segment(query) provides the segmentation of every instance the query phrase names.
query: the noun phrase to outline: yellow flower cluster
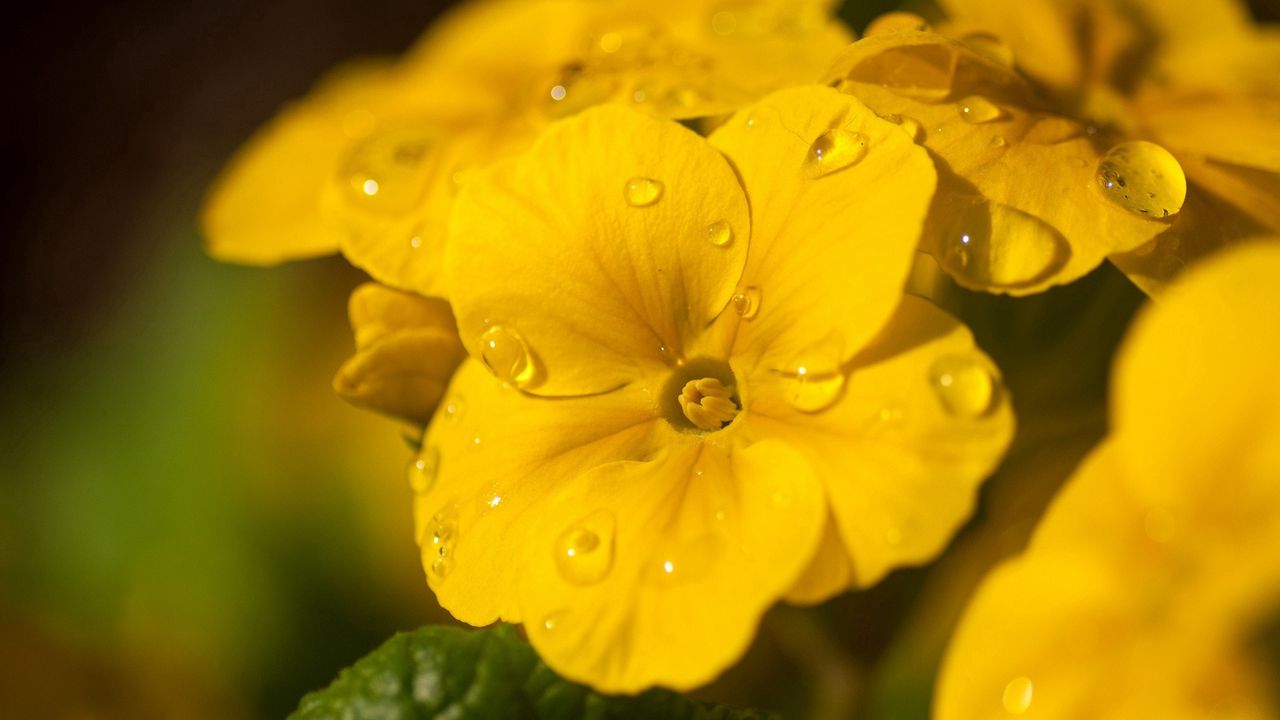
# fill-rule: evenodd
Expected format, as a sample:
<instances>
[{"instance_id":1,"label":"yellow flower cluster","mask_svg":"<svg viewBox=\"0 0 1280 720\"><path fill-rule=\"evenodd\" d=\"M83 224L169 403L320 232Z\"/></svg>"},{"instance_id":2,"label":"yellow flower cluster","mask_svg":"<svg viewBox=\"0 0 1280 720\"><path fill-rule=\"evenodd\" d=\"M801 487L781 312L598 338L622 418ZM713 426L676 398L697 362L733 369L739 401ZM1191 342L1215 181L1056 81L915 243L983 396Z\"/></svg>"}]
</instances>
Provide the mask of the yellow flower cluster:
<instances>
[{"instance_id":1,"label":"yellow flower cluster","mask_svg":"<svg viewBox=\"0 0 1280 720\"><path fill-rule=\"evenodd\" d=\"M334 380L343 397L426 428L410 473L422 565L440 603L465 623L521 622L541 656L561 674L613 693L704 684L745 652L763 612L778 601L813 604L937 556L963 522L1015 433L1012 405L999 371L956 317L904 288L930 255L961 287L1024 296L1082 277L1109 257L1144 289L1159 293L1180 269L1221 246L1280 228L1280 43L1227 0L1200 3L1139 0L947 0L933 25L905 12L881 17L856 43L825 0L474 0L455 9L401 59L345 66L270 123L233 159L209 196L202 221L211 254L261 264L339 252L374 278L350 298L357 352ZM938 697L940 717L985 717L1035 708L1045 717L1103 717L1092 699L1135 692L1146 676L1114 678L1140 652L1171 709L1227 664L1177 666L1167 643L1213 643L1227 654L1239 625L1196 626L1213 636L1185 636L1177 619L1199 612L1244 619L1273 589L1262 558L1228 550L1243 522L1253 546L1280 548L1280 462L1272 342L1261 354L1243 319L1280 308L1265 280L1280 273L1277 251L1262 244L1198 273L1145 320L1121 364L1116 429L1048 516L1029 555L991 578L957 637ZM1238 581L1222 597L1202 588L1221 565ZM1224 533L1186 546L1215 556L1183 554L1184 527ZM1215 495L1212 482L1229 458L1237 493ZM1113 717L1155 716L1107 702ZM1093 629L1076 633L1063 624L1087 615ZM1111 665L1087 661L1105 644ZM1090 647L1061 645L1063 630Z\"/></svg>"}]
</instances>

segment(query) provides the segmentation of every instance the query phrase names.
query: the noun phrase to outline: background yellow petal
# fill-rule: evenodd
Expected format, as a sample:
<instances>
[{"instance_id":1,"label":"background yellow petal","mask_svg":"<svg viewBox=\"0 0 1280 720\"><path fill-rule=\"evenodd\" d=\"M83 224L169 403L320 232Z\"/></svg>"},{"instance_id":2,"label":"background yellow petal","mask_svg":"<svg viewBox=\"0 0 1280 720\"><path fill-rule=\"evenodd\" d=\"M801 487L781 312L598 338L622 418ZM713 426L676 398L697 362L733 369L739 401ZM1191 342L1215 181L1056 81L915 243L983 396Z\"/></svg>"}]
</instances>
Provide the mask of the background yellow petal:
<instances>
[{"instance_id":1,"label":"background yellow petal","mask_svg":"<svg viewBox=\"0 0 1280 720\"><path fill-rule=\"evenodd\" d=\"M926 562L938 553L973 509L978 486L994 469L1013 435L1014 423L1010 402L994 366L976 347L968 330L926 300L906 296L880 337L851 362L841 398L829 409L812 414L795 411L776 382L755 393L747 410L751 429L763 436L783 438L806 456L822 481L853 569L853 585L864 587L873 584L895 567Z\"/></svg>"},{"instance_id":2,"label":"background yellow petal","mask_svg":"<svg viewBox=\"0 0 1280 720\"><path fill-rule=\"evenodd\" d=\"M477 626L500 620L520 621L516 584L523 571L521 557L539 518L551 514L569 521L578 508L548 504L559 487L591 468L617 460L649 457L656 448L653 437L656 420L646 396L635 388L586 399L532 399L499 382L476 361L463 362L424 439L421 454L409 472L415 492L414 511L416 530L427 578L440 603L458 619Z\"/></svg>"},{"instance_id":3,"label":"background yellow petal","mask_svg":"<svg viewBox=\"0 0 1280 720\"><path fill-rule=\"evenodd\" d=\"M1167 228L1170 221L1151 219L1113 204L1101 193L1097 175L1101 153L1083 125L1042 110L1035 95L1013 70L960 44L930 33L901 33L864 39L847 49L828 77L882 115L900 120L904 132L928 148L938 160L939 181L922 244L961 285L973 289L1025 296L1078 278L1095 268L1109 254L1139 247Z\"/></svg>"},{"instance_id":4,"label":"background yellow petal","mask_svg":"<svg viewBox=\"0 0 1280 720\"><path fill-rule=\"evenodd\" d=\"M454 371L465 356L449 306L444 300L415 296L368 282L354 291L349 304L349 313L358 351L339 371L334 380L335 391L350 403L426 425Z\"/></svg>"},{"instance_id":5,"label":"background yellow petal","mask_svg":"<svg viewBox=\"0 0 1280 720\"><path fill-rule=\"evenodd\" d=\"M742 178L751 207L753 231L742 288L755 288L760 297L737 330L733 353L749 363L790 371L789 364L821 345L832 370L863 347L885 323L900 298L934 186L935 173L930 159L892 124L880 119L855 99L826 88L811 86L782 91L741 112L711 135L711 142L729 157Z\"/></svg>"},{"instance_id":6,"label":"background yellow petal","mask_svg":"<svg viewBox=\"0 0 1280 720\"><path fill-rule=\"evenodd\" d=\"M1119 440L1131 475L1145 480L1144 491L1153 502L1166 501L1195 514L1258 512L1270 507L1280 516L1280 488L1274 481L1280 466L1280 393L1275 369L1280 362L1280 334L1275 333L1273 320L1280 315L1280 243L1258 241L1221 253L1193 268L1138 320L1118 359L1113 382L1114 433ZM1189 495L1164 477L1200 478L1200 492ZM1230 478L1232 492L1224 493L1214 478Z\"/></svg>"},{"instance_id":7,"label":"background yellow petal","mask_svg":"<svg viewBox=\"0 0 1280 720\"><path fill-rule=\"evenodd\" d=\"M269 264L332 253L338 250L339 235L321 221L320 194L336 170L350 138L363 132L366 119L363 108L374 97L387 91L390 63L367 62L346 66L318 85L310 97L289 106L253 136L234 156L210 189L201 214L201 226L209 253L220 259L255 264Z\"/></svg>"},{"instance_id":8,"label":"background yellow petal","mask_svg":"<svg viewBox=\"0 0 1280 720\"><path fill-rule=\"evenodd\" d=\"M730 299L742 270L751 233L746 197L729 163L703 139L673 122L661 121L621 107L601 106L551 127L521 160L501 165L466 186L454 208L447 259L451 296L463 340L473 357L484 358L496 332L522 348L534 369L518 378L499 370L516 384L541 394L558 395L598 392L635 380L677 358Z\"/></svg>"},{"instance_id":9,"label":"background yellow petal","mask_svg":"<svg viewBox=\"0 0 1280 720\"><path fill-rule=\"evenodd\" d=\"M1140 117L1144 129L1159 143L1180 157L1188 155L1263 170L1280 172L1280 94L1271 96L1211 94L1153 96L1140 100L1134 111Z\"/></svg>"},{"instance_id":10,"label":"background yellow petal","mask_svg":"<svg viewBox=\"0 0 1280 720\"><path fill-rule=\"evenodd\" d=\"M941 0L941 4L952 19L984 27L997 35L1012 48L1018 66L1027 73L1051 85L1067 86L1081 84L1085 71L1082 54L1076 38L1071 17L1081 4L1079 0L1031 0L1027 1L955 0Z\"/></svg>"},{"instance_id":11,"label":"background yellow petal","mask_svg":"<svg viewBox=\"0 0 1280 720\"><path fill-rule=\"evenodd\" d=\"M567 677L588 682L605 692L634 692L655 684L682 689L706 683L746 651L763 611L792 586L819 541L825 511L821 487L802 457L782 443L770 440L730 451L693 443L650 461L607 464L574 480L544 508L543 520L525 545L526 574L521 583L521 602L530 639L548 664ZM585 531L598 539L586 554L568 555Z\"/></svg>"}]
</instances>

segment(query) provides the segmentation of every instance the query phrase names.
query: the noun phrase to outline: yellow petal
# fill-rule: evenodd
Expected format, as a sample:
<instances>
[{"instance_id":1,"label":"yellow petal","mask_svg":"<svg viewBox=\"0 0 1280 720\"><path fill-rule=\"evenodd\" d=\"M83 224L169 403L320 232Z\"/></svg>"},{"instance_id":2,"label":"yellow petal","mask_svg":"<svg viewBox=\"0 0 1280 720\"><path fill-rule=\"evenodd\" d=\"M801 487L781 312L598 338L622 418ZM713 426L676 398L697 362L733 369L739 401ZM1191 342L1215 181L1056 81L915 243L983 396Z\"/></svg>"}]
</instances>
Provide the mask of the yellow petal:
<instances>
[{"instance_id":1,"label":"yellow petal","mask_svg":"<svg viewBox=\"0 0 1280 720\"><path fill-rule=\"evenodd\" d=\"M853 569L853 583L859 587L873 584L895 567L923 563L937 554L972 510L978 485L991 473L1012 438L1014 423L1010 402L992 363L976 347L966 328L925 300L905 295L895 315L877 340L851 362L841 398L826 411L810 414L793 410L776 381L755 392L746 411L754 433L785 439L806 456L822 480Z\"/></svg>"},{"instance_id":2,"label":"yellow petal","mask_svg":"<svg viewBox=\"0 0 1280 720\"><path fill-rule=\"evenodd\" d=\"M777 441L765 441L731 451L693 444L648 461L607 464L572 481L546 506L534 534L521 544L526 572L520 587L529 638L552 669L569 678L588 682L605 692L634 692L655 684L683 690L707 682L746 651L762 613L792 586L819 540L825 509L820 485L801 457ZM595 536L595 544L580 544L584 532ZM591 550L569 556L575 545ZM600 553L610 551L607 563Z\"/></svg>"},{"instance_id":3,"label":"yellow petal","mask_svg":"<svg viewBox=\"0 0 1280 720\"><path fill-rule=\"evenodd\" d=\"M829 77L881 115L901 119L903 129L940 158L938 190L921 244L963 287L1022 296L1077 279L1096 267L1109 254L1139 247L1167 228L1170 221L1153 220L1115 205L1102 194L1097 177L1100 155L1082 124L1040 110L1034 94L1013 70L956 42L929 33L901 33L864 39L848 48ZM933 68L903 75L903 67Z\"/></svg>"},{"instance_id":4,"label":"yellow petal","mask_svg":"<svg viewBox=\"0 0 1280 720\"><path fill-rule=\"evenodd\" d=\"M349 310L358 352L342 366L334 380L334 388L339 395L354 404L424 425L434 411L454 371L465 356L447 303L438 299L423 298L370 283L359 287L352 295Z\"/></svg>"},{"instance_id":5,"label":"yellow petal","mask_svg":"<svg viewBox=\"0 0 1280 720\"><path fill-rule=\"evenodd\" d=\"M466 186L454 208L447 257L450 291L463 340L472 356L484 360L505 380L541 394L560 395L603 391L638 378L675 359L730 300L745 261L751 230L746 198L730 165L703 139L676 124L617 107L603 106L554 125L520 161L501 164Z\"/></svg>"},{"instance_id":6,"label":"yellow petal","mask_svg":"<svg viewBox=\"0 0 1280 720\"><path fill-rule=\"evenodd\" d=\"M1017 63L1024 71L1046 83L1059 86L1077 86L1083 83L1085 72L1081 50L1076 39L1072 16L1081 4L1078 0L1030 0L1026 2L1010 0L942 0L941 4L951 18L986 28L1000 37L1012 47Z\"/></svg>"},{"instance_id":7,"label":"yellow petal","mask_svg":"<svg viewBox=\"0 0 1280 720\"><path fill-rule=\"evenodd\" d=\"M656 419L646 395L634 388L591 398L550 400L528 397L501 383L476 361L466 361L458 370L442 406L424 438L421 470L414 474L416 535L428 581L441 604L461 621L482 626L498 620L521 621L517 590L523 567L519 559L539 517L560 508L547 503L557 490L589 468L621 459L649 457L655 449Z\"/></svg>"},{"instance_id":8,"label":"yellow petal","mask_svg":"<svg viewBox=\"0 0 1280 720\"><path fill-rule=\"evenodd\" d=\"M818 546L803 573L784 597L787 602L800 605L812 605L820 603L853 586L853 569L839 533L838 524L834 516L828 514Z\"/></svg>"},{"instance_id":9,"label":"yellow petal","mask_svg":"<svg viewBox=\"0 0 1280 720\"><path fill-rule=\"evenodd\" d=\"M385 90L391 71L386 63L361 63L342 68L320 84L308 98L285 108L272 122L260 129L226 166L208 193L201 216L201 225L209 252L220 259L255 264L269 264L337 252L339 235L324 224L320 215L320 195L336 169L347 142L367 131L373 120L364 105Z\"/></svg>"},{"instance_id":10,"label":"yellow petal","mask_svg":"<svg viewBox=\"0 0 1280 720\"><path fill-rule=\"evenodd\" d=\"M752 236L742 288L758 288L759 298L750 318L737 327L733 354L780 371L818 345L832 345L832 369L864 346L880 329L898 304L933 190L935 173L930 159L892 124L882 120L854 99L827 88L810 86L778 92L741 112L711 135L711 142L729 157L744 183L752 212Z\"/></svg>"},{"instance_id":11,"label":"yellow petal","mask_svg":"<svg viewBox=\"0 0 1280 720\"><path fill-rule=\"evenodd\" d=\"M1187 476L1207 479L1200 495L1182 499L1179 505L1211 507L1258 493L1280 503L1274 480L1280 461L1280 386L1274 381L1280 358L1280 334L1273 331L1274 319L1280 316L1280 285L1274 281L1280 271L1280 242L1249 243L1210 258L1192 269L1138 320L1117 361L1114 384L1114 427L1132 476L1149 479L1148 491L1155 500L1179 489L1162 480L1167 477ZM1230 498L1222 497L1219 487L1208 478L1232 477Z\"/></svg>"},{"instance_id":12,"label":"yellow petal","mask_svg":"<svg viewBox=\"0 0 1280 720\"><path fill-rule=\"evenodd\" d=\"M1145 98L1133 111L1141 117L1144 127L1159 143L1179 156L1191 156L1280 173L1280 95L1274 97L1216 94L1164 95Z\"/></svg>"}]
</instances>

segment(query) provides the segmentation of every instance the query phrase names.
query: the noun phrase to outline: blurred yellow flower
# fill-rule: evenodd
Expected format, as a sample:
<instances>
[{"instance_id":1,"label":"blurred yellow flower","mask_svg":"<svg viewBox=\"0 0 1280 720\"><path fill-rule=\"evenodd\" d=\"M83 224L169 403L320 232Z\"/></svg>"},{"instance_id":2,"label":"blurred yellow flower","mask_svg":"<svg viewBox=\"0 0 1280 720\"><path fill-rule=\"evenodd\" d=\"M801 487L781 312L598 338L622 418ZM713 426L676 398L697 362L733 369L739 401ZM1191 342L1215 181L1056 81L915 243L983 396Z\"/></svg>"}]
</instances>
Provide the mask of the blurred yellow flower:
<instances>
[{"instance_id":1,"label":"blurred yellow flower","mask_svg":"<svg viewBox=\"0 0 1280 720\"><path fill-rule=\"evenodd\" d=\"M1187 262L1224 243L1280 227L1280 78L1274 71L1280 58L1280 37L1251 26L1247 13L1231 0L1161 3L1144 0L943 0L951 17L934 32L921 19L897 13L871 25L866 38L847 49L828 77L883 115L900 119L904 129L933 152L941 162L938 196L923 245L960 284L970 288L1021 295L1077 279L1110 255L1142 288L1153 292Z\"/></svg>"},{"instance_id":2,"label":"blurred yellow flower","mask_svg":"<svg viewBox=\"0 0 1280 720\"><path fill-rule=\"evenodd\" d=\"M466 354L456 332L456 324L448 303L438 298L426 298L368 282L356 289L350 298L349 313L358 351L339 371L334 380L335 391L351 403L403 419L424 426L434 412L452 375Z\"/></svg>"},{"instance_id":3,"label":"blurred yellow flower","mask_svg":"<svg viewBox=\"0 0 1280 720\"><path fill-rule=\"evenodd\" d=\"M556 671L608 691L634 691L654 684L683 688L706 682L745 651L762 611L779 599L814 603L846 588L873 584L892 568L931 559L971 511L976 487L998 461L1013 432L1013 416L995 368L957 321L924 300L901 293L935 183L933 164L907 137L848 96L816 86L781 91L738 113L706 140L678 125L619 107L598 107L551 127L525 156L493 167L466 186L455 206L445 270L462 337L469 353L424 439L415 515L427 578L442 604L466 623L524 622L534 646Z\"/></svg>"},{"instance_id":4,"label":"blurred yellow flower","mask_svg":"<svg viewBox=\"0 0 1280 720\"><path fill-rule=\"evenodd\" d=\"M699 118L730 112L774 89L815 79L850 37L841 24L830 18L830 0L489 0L464 3L436 26L399 62L367 62L344 68L263 128L230 163L209 194L201 221L210 252L223 259L266 264L342 250L349 260L386 284L428 295L442 294L440 268L449 209L456 192L473 170L525 149L548 122L599 103L622 102L667 118Z\"/></svg>"},{"instance_id":5,"label":"blurred yellow flower","mask_svg":"<svg viewBox=\"0 0 1280 720\"><path fill-rule=\"evenodd\" d=\"M994 570L976 594L953 640L939 682L934 711L940 720L1022 715L1031 718L1185 718L1196 717L1271 718L1280 713L1276 685L1268 683L1255 643L1280 612L1280 391L1280 337L1259 327L1256 319L1280 316L1280 244L1251 242L1195 267L1139 319L1118 360L1114 376L1112 434L1082 465L1049 510L1025 555Z\"/></svg>"}]
</instances>

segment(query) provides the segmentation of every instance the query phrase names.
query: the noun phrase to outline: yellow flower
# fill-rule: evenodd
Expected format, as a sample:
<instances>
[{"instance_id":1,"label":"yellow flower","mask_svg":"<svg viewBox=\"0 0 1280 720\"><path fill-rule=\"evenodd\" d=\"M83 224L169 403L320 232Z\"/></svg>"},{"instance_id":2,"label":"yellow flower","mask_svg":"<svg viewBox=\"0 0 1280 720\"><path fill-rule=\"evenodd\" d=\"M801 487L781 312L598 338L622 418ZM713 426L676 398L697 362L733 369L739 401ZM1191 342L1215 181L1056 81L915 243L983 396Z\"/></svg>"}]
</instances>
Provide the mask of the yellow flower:
<instances>
[{"instance_id":1,"label":"yellow flower","mask_svg":"<svg viewBox=\"0 0 1280 720\"><path fill-rule=\"evenodd\" d=\"M844 27L829 17L829 0L490 0L465 3L436 26L399 62L365 63L342 69L305 99L283 111L239 152L212 188L201 220L211 253L223 259L266 264L342 250L349 260L386 284L428 295L442 294L440 270L449 211L457 189L475 169L524 150L548 122L603 102L623 102L667 118L699 118L730 112L776 88L813 80L850 39Z\"/></svg>"},{"instance_id":2,"label":"yellow flower","mask_svg":"<svg viewBox=\"0 0 1280 720\"><path fill-rule=\"evenodd\" d=\"M356 289L350 298L349 313L357 344L357 353L342 366L334 380L335 391L351 403L404 419L419 425L425 425L434 412L452 375L466 354L456 333L456 324L447 302L437 298L425 298L368 282Z\"/></svg>"},{"instance_id":3,"label":"yellow flower","mask_svg":"<svg viewBox=\"0 0 1280 720\"><path fill-rule=\"evenodd\" d=\"M902 118L903 127L941 159L940 190L924 245L964 287L1023 295L1076 279L1110 256L1144 289L1155 291L1183 264L1224 243L1280 226L1280 83L1274 74L1280 43L1252 27L1239 7L1230 1L1156 3L1143 0L1000 1L945 0L951 16L935 35L921 20L898 16L873 24L868 37L847 50L829 76L881 114Z\"/></svg>"},{"instance_id":4,"label":"yellow flower","mask_svg":"<svg viewBox=\"0 0 1280 720\"><path fill-rule=\"evenodd\" d=\"M1256 322L1280 314L1280 245L1255 243L1231 250L1193 269L1140 318L1118 359L1113 384L1112 433L1076 472L1039 527L1027 553L993 571L976 594L954 638L939 680L935 709L940 720L1024 715L1029 718L1276 717L1280 707L1250 644L1280 608L1280 398L1275 369L1280 363L1280 338Z\"/></svg>"},{"instance_id":5,"label":"yellow flower","mask_svg":"<svg viewBox=\"0 0 1280 720\"><path fill-rule=\"evenodd\" d=\"M892 568L930 560L970 512L976 487L997 461L1012 435L1013 416L995 370L963 326L935 306L901 292L934 185L934 167L922 149L856 101L827 88L807 87L779 92L733 116L707 140L673 123L617 107L598 107L551 127L523 158L496 166L467 185L455 206L446 269L459 328L469 354L425 438L421 461L433 479L417 494L415 514L427 577L442 604L465 623L524 622L535 648L558 672L608 691L634 691L654 684L685 688L707 681L745 651L761 613L775 601L816 602L849 587L873 584Z\"/></svg>"}]
</instances>

